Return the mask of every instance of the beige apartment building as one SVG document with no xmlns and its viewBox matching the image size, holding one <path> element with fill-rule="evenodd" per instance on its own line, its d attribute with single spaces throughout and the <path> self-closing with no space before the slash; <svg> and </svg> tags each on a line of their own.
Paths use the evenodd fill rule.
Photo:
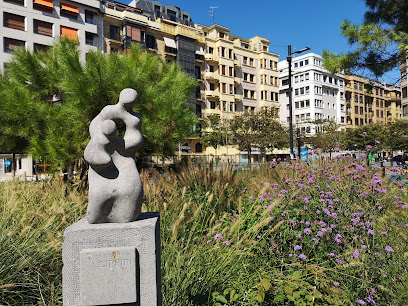
<svg viewBox="0 0 408 306">
<path fill-rule="evenodd" d="M 349 129 L 355 128 L 362 125 L 373 123 L 384 123 L 392 122 L 398 119 L 402 119 L 401 96 L 400 87 L 371 80 L 355 75 L 345 75 L 345 82 L 346 110 L 346 128 Z"/>
<path fill-rule="evenodd" d="M 204 33 L 205 41 L 205 58 L 203 76 L 203 80 L 200 84 L 200 91 L 201 99 L 197 104 L 197 109 L 201 110 L 202 118 L 211 115 L 219 115 L 221 119 L 229 119 L 246 111 L 257 111 L 261 109 L 266 109 L 277 112 L 279 107 L 279 79 L 277 66 L 279 59 L 277 54 L 269 52 L 269 40 L 258 36 L 247 39 L 231 34 L 228 28 L 218 25 L 208 27 L 201 25 L 195 26 Z M 206 153 L 221 156 L 230 156 L 229 159 L 238 160 L 240 155 L 246 155 L 233 146 L 218 148 L 216 153 L 214 148 L 207 148 Z M 257 159 L 257 152 L 255 148 L 253 159 Z"/>
<path fill-rule="evenodd" d="M 408 60 L 406 60 L 400 65 L 401 81 L 401 97 L 402 111 L 403 117 L 404 119 L 408 119 L 408 96 L 407 92 L 408 84 L 408 80 L 407 76 L 408 70 Z"/>
<path fill-rule="evenodd" d="M 253 111 L 265 108 L 278 111 L 279 103 L 278 72 L 277 67 L 278 55 L 269 52 L 269 40 L 258 36 L 250 39 L 245 39 L 231 34 L 228 28 L 217 25 L 208 27 L 201 25 L 194 25 L 188 12 L 171 5 L 163 5 L 157 1 L 142 1 L 138 0 L 126 5 L 116 2 L 105 2 L 104 33 L 105 53 L 126 51 L 131 42 L 138 42 L 151 51 L 158 54 L 167 61 L 177 61 L 189 74 L 197 79 L 197 90 L 190 102 L 199 120 L 197 127 L 198 135 L 205 126 L 205 118 L 210 115 L 219 115 L 221 120 L 230 118 L 245 111 Z M 183 154 L 196 155 L 218 155 L 223 156 L 230 155 L 239 160 L 240 152 L 233 146 L 218 149 L 206 148 L 200 141 L 200 137 L 189 139 L 179 147 Z"/>
</svg>

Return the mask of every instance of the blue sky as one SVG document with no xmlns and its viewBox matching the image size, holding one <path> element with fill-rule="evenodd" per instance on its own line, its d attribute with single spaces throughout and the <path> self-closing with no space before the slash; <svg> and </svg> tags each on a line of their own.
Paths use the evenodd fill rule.
<svg viewBox="0 0 408 306">
<path fill-rule="evenodd" d="M 212 24 L 212 18 L 209 13 L 210 6 L 219 6 L 214 9 L 215 23 L 230 29 L 231 33 L 248 39 L 257 35 L 268 38 L 270 42 L 270 51 L 280 55 L 280 60 L 284 60 L 287 55 L 287 45 L 292 44 L 292 51 L 301 49 L 307 46 L 311 48 L 310 52 L 321 54 L 323 49 L 327 49 L 337 53 L 351 51 L 346 39 L 340 33 L 339 26 L 343 20 L 347 19 L 355 23 L 361 23 L 366 9 L 364 0 L 344 0 L 340 1 L 324 0 L 293 0 L 289 1 L 275 0 L 252 1 L 234 0 L 160 0 L 163 5 L 171 4 L 189 12 L 194 22 L 208 26 Z M 399 71 L 389 73 L 383 77 L 382 81 L 395 82 L 399 75 Z M 122 0 L 119 2 L 128 3 L 131 1 Z"/>
</svg>

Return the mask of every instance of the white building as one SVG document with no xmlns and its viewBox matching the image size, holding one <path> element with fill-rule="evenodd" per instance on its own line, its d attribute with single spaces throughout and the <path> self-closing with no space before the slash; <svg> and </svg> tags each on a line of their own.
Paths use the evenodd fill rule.
<svg viewBox="0 0 408 306">
<path fill-rule="evenodd" d="M 309 53 L 292 59 L 292 89 L 293 123 L 294 129 L 299 128 L 301 132 L 309 135 L 313 135 L 321 129 L 322 127 L 311 122 L 319 119 L 335 121 L 345 129 L 345 108 L 344 79 L 342 75 L 332 75 L 322 67 L 322 56 L 313 53 Z M 288 68 L 288 62 L 285 60 L 278 63 L 279 76 L 280 104 L 280 117 L 282 124 L 288 125 L 289 123 Z"/>
<path fill-rule="evenodd" d="M 55 38 L 61 36 L 66 36 L 71 38 L 78 39 L 80 48 L 82 51 L 82 60 L 85 61 L 85 54 L 90 50 L 103 49 L 103 10 L 101 1 L 97 0 L 81 0 L 77 1 L 61 0 L 0 0 L 0 70 L 3 70 L 4 64 L 10 61 L 12 57 L 11 51 L 18 47 L 23 46 L 27 49 L 32 51 L 43 50 L 52 44 Z"/>
</svg>

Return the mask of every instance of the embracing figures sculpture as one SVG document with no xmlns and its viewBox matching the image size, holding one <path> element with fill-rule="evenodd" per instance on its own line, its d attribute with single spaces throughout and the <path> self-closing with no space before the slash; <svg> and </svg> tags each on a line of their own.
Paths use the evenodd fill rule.
<svg viewBox="0 0 408 306">
<path fill-rule="evenodd" d="M 143 197 L 143 186 L 136 166 L 135 153 L 142 143 L 141 118 L 131 110 L 139 96 L 134 89 L 127 88 L 121 91 L 118 104 L 106 106 L 92 121 L 89 128 L 91 139 L 84 152 L 84 157 L 90 166 L 88 176 L 89 180 L 88 215 L 65 229 L 62 254 L 63 264 L 63 302 L 65 306 L 90 305 L 122 305 L 161 306 L 160 231 L 159 212 L 141 212 Z M 124 124 L 126 128 L 123 139 L 118 133 L 119 124 Z"/>
<path fill-rule="evenodd" d="M 123 223 L 135 221 L 139 216 L 143 199 L 143 189 L 139 173 L 136 166 L 135 153 L 142 143 L 143 139 L 141 131 L 141 118 L 131 110 L 138 98 L 137 92 L 133 89 L 128 88 L 121 91 L 119 101 L 116 105 L 107 105 L 92 121 L 89 128 L 91 139 L 84 152 L 84 158 L 89 164 L 89 199 L 87 213 L 88 223 Z M 117 123 L 124 122 L 126 129 L 124 139 L 118 136 Z"/>
</svg>

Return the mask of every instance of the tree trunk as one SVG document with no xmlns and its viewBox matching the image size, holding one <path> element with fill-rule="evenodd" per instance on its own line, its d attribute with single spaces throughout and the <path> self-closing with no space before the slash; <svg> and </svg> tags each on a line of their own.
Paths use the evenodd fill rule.
<svg viewBox="0 0 408 306">
<path fill-rule="evenodd" d="M 391 148 L 390 157 L 391 163 L 391 167 L 393 167 L 393 148 Z"/>
<path fill-rule="evenodd" d="M 15 176 L 16 166 L 16 161 L 15 154 L 13 151 L 12 156 L 12 169 L 13 177 Z"/>
<path fill-rule="evenodd" d="M 249 148 L 247 149 L 248 153 L 248 166 L 250 170 L 252 168 L 251 155 L 251 148 Z"/>
</svg>

